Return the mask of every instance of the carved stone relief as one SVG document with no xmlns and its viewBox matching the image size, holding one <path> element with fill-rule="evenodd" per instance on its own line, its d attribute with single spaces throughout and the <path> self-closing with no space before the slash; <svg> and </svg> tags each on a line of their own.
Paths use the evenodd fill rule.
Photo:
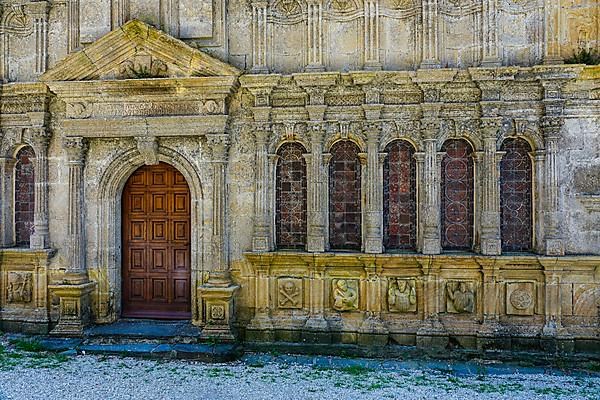
<svg viewBox="0 0 600 400">
<path fill-rule="evenodd" d="M 446 305 L 448 313 L 474 313 L 476 305 L 475 301 L 476 291 L 474 282 L 464 281 L 448 281 L 446 284 Z"/>
<path fill-rule="evenodd" d="M 338 311 L 354 311 L 358 309 L 359 302 L 358 280 L 346 279 L 332 279 L 332 308 Z"/>
<path fill-rule="evenodd" d="M 534 314 L 535 306 L 535 301 L 534 282 L 511 282 L 506 284 L 506 313 L 509 315 L 513 315 L 530 316 Z"/>
<path fill-rule="evenodd" d="M 7 282 L 7 303 L 29 303 L 32 301 L 33 291 L 33 273 L 29 272 L 9 272 Z"/>
<path fill-rule="evenodd" d="M 278 292 L 277 296 L 278 300 L 278 307 L 284 309 L 299 309 L 303 307 L 303 282 L 301 278 L 280 278 L 278 281 Z"/>
<path fill-rule="evenodd" d="M 417 308 L 416 281 L 413 279 L 408 279 L 392 278 L 389 280 L 388 297 L 388 308 L 390 312 L 399 312 L 404 313 L 411 312 L 415 312 Z"/>
</svg>

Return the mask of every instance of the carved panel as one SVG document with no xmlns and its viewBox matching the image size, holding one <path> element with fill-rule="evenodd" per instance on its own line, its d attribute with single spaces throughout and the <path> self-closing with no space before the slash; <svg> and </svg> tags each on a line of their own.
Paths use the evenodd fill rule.
<svg viewBox="0 0 600 400">
<path fill-rule="evenodd" d="M 286 309 L 301 309 L 303 306 L 303 280 L 300 278 L 278 278 L 278 284 L 277 303 L 279 308 Z"/>
<path fill-rule="evenodd" d="M 442 33 L 441 38 L 445 64 L 449 67 L 460 67 L 462 68 L 479 64 L 481 51 L 481 17 L 482 8 L 480 1 L 468 0 L 461 1 L 457 0 L 449 0 L 444 2 L 440 12 L 440 18 L 442 26 Z"/>
<path fill-rule="evenodd" d="M 411 279 L 389 278 L 388 297 L 388 310 L 391 312 L 399 312 L 401 313 L 416 312 L 417 308 L 416 279 Z"/>
<path fill-rule="evenodd" d="M 325 24 L 325 50 L 326 62 L 328 69 L 348 71 L 361 69 L 363 59 L 362 55 L 363 35 L 363 31 L 362 10 L 355 0 L 330 0 L 325 10 L 323 17 Z"/>
<path fill-rule="evenodd" d="M 506 314 L 511 315 L 530 316 L 534 314 L 535 306 L 535 289 L 534 282 L 508 282 L 506 285 Z"/>
<path fill-rule="evenodd" d="M 8 272 L 7 286 L 7 295 L 6 299 L 7 303 L 31 303 L 33 296 L 33 273 L 29 272 Z"/>
<path fill-rule="evenodd" d="M 446 309 L 448 313 L 474 313 L 476 310 L 476 286 L 475 282 L 465 281 L 448 281 L 446 284 Z"/>
<path fill-rule="evenodd" d="M 353 311 L 358 310 L 359 304 L 359 299 L 358 280 L 348 279 L 332 279 L 332 309 L 339 311 Z"/>
</svg>

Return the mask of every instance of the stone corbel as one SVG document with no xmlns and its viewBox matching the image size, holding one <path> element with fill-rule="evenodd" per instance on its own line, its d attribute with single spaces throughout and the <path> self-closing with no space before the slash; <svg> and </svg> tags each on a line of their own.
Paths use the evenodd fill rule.
<svg viewBox="0 0 600 400">
<path fill-rule="evenodd" d="M 141 136 L 141 137 L 135 137 L 137 149 L 144 161 L 144 164 L 149 166 L 152 165 L 159 165 L 158 152 L 159 145 L 158 138 L 153 136 Z"/>
</svg>

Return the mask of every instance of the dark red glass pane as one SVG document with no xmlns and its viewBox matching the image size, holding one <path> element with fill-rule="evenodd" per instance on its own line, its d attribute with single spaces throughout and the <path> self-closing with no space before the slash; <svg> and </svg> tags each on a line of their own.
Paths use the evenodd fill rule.
<svg viewBox="0 0 600 400">
<path fill-rule="evenodd" d="M 332 156 L 329 169 L 329 194 L 330 198 L 329 213 L 330 248 L 340 250 L 361 250 L 361 167 L 358 155 L 359 147 L 349 140 L 337 142 L 331 149 Z"/>
<path fill-rule="evenodd" d="M 500 167 L 501 173 L 501 228 L 502 250 L 508 252 L 514 252 L 531 251 L 533 234 L 532 201 L 532 163 L 529 153 L 531 149 L 530 145 L 523 139 L 506 139 L 503 144 L 501 150 L 507 153 L 503 156 Z"/>
<path fill-rule="evenodd" d="M 471 250 L 473 242 L 474 172 L 472 154 L 472 147 L 464 140 L 454 139 L 446 141 L 442 149 L 446 154 L 442 161 L 442 194 L 441 198 L 442 246 L 445 250 Z"/>
<path fill-rule="evenodd" d="M 17 160 L 15 168 L 15 200 L 14 204 L 15 224 L 15 237 L 17 246 L 28 246 L 30 242 L 30 237 L 33 232 L 34 226 L 34 203 L 35 199 L 34 190 L 35 179 L 34 170 L 34 163 L 35 155 L 32 147 L 24 147 L 17 154 Z"/>
<path fill-rule="evenodd" d="M 279 249 L 304 249 L 306 244 L 307 220 L 307 192 L 306 163 L 303 155 L 306 151 L 303 146 L 297 143 L 287 143 L 282 145 L 277 153 L 279 157 L 277 165 L 276 180 L 276 244 Z"/>
<path fill-rule="evenodd" d="M 414 249 L 416 244 L 416 163 L 414 157 L 414 147 L 406 141 L 397 140 L 389 144 L 385 150 L 387 154 L 384 165 L 384 246 L 386 250 Z"/>
</svg>

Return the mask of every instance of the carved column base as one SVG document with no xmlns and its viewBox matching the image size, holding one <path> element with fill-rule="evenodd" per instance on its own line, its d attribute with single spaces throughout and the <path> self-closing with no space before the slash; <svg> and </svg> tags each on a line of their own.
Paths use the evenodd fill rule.
<svg viewBox="0 0 600 400">
<path fill-rule="evenodd" d="M 324 252 L 325 250 L 325 240 L 323 236 L 313 236 L 309 235 L 307 239 L 307 251 L 310 252 Z"/>
<path fill-rule="evenodd" d="M 440 240 L 436 238 L 435 239 L 431 239 L 425 238 L 423 241 L 423 254 L 432 255 L 436 255 L 441 253 L 441 249 Z"/>
<path fill-rule="evenodd" d="M 383 249 L 382 242 L 381 238 L 377 237 L 373 238 L 366 238 L 365 243 L 365 253 L 374 254 L 379 254 L 383 253 Z"/>
<path fill-rule="evenodd" d="M 431 318 L 424 321 L 422 326 L 417 331 L 416 340 L 417 348 L 428 350 L 439 350 L 444 349 L 448 346 L 449 340 L 449 334 L 438 318 Z"/>
<path fill-rule="evenodd" d="M 501 255 L 502 250 L 501 241 L 498 239 L 489 239 L 486 238 L 482 239 L 481 247 L 481 251 L 483 255 L 491 255 L 489 256 Z"/>
<path fill-rule="evenodd" d="M 224 287 L 207 284 L 202 286 L 198 290 L 198 297 L 201 302 L 201 308 L 203 327 L 201 337 L 205 339 L 215 339 L 225 341 L 234 341 L 236 337 L 232 329 L 232 323 L 234 319 L 234 296 L 239 286 L 231 284 Z"/>
<path fill-rule="evenodd" d="M 73 284 L 49 285 L 49 290 L 60 299 L 60 314 L 58 323 L 54 329 L 50 332 L 51 335 L 73 337 L 82 337 L 83 335 L 85 326 L 90 322 L 91 315 L 90 295 L 96 285 L 94 281 L 81 284 Z"/>
<path fill-rule="evenodd" d="M 321 64 L 310 64 L 305 67 L 305 72 L 309 73 L 321 72 L 325 72 L 325 66 Z"/>
<path fill-rule="evenodd" d="M 30 238 L 30 248 L 32 249 L 41 250 L 46 249 L 50 247 L 49 239 L 49 235 L 47 233 L 43 234 L 34 233 Z"/>
<path fill-rule="evenodd" d="M 369 61 L 364 64 L 364 70 L 371 71 L 379 71 L 383 69 L 383 67 L 381 63 L 377 61 Z"/>
<path fill-rule="evenodd" d="M 545 243 L 545 254 L 549 256 L 564 256 L 565 254 L 564 244 L 562 240 L 560 239 L 547 239 Z"/>
</svg>

